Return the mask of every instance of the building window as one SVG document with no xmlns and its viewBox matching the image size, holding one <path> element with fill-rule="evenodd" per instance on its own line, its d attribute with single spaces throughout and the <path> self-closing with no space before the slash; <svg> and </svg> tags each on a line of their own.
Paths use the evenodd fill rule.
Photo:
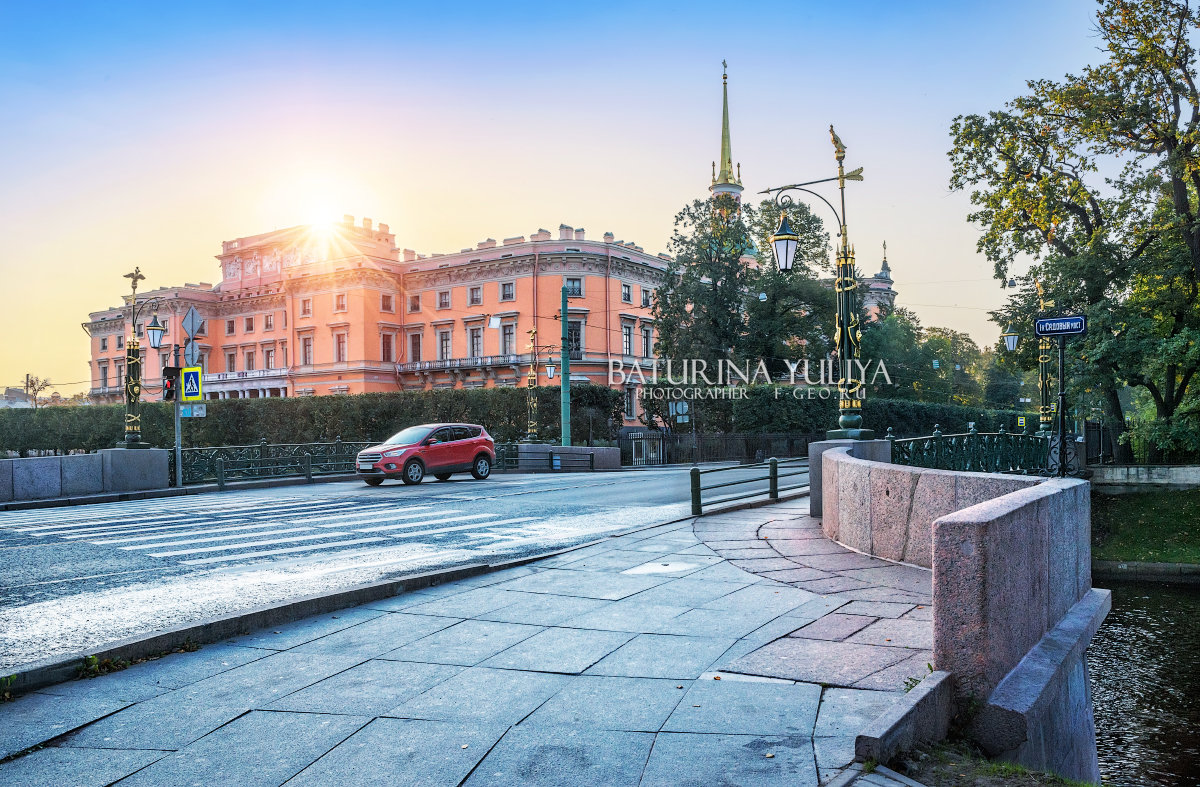
<svg viewBox="0 0 1200 787">
<path fill-rule="evenodd" d="M 244 370 L 248 372 L 255 370 L 255 350 L 247 350 L 244 355 L 245 361 Z"/>
<path fill-rule="evenodd" d="M 644 288 L 641 291 L 641 305 L 645 308 L 650 308 L 652 305 L 652 291 Z"/>
<path fill-rule="evenodd" d="M 450 360 L 452 356 L 451 345 L 451 332 L 447 330 L 438 331 L 438 361 Z"/>
<path fill-rule="evenodd" d="M 409 362 L 420 362 L 422 359 L 422 335 L 418 333 L 410 334 Z"/>
<path fill-rule="evenodd" d="M 437 296 L 438 298 L 438 309 L 448 309 L 451 305 L 451 295 L 450 291 L 440 291 Z"/>
<path fill-rule="evenodd" d="M 510 355 L 515 353 L 515 334 L 516 326 L 513 324 L 504 324 L 501 329 L 501 347 L 500 352 L 504 355 Z"/>
<path fill-rule="evenodd" d="M 652 329 L 649 327 L 644 327 L 641 329 L 642 345 L 642 357 L 651 357 L 653 354 L 653 346 Z"/>
<path fill-rule="evenodd" d="M 627 303 L 632 303 L 632 289 L 631 285 L 622 283 L 621 286 L 621 301 Z"/>
<path fill-rule="evenodd" d="M 125 370 L 124 362 L 118 361 L 114 363 L 114 370 L 115 374 L 114 381 L 114 386 L 120 386 L 124 384 Z"/>
<path fill-rule="evenodd" d="M 301 338 L 301 357 L 300 364 L 306 366 L 311 366 L 313 363 L 313 338 L 309 336 Z"/>
<path fill-rule="evenodd" d="M 582 360 L 582 321 L 570 320 L 568 324 L 567 340 L 569 356 L 570 360 Z"/>
<path fill-rule="evenodd" d="M 170 352 L 160 352 L 160 369 L 165 369 L 170 366 Z M 165 373 L 161 376 L 165 377 Z"/>
<path fill-rule="evenodd" d="M 225 361 L 226 363 L 226 367 L 225 372 L 230 373 L 236 371 L 236 352 L 231 351 L 226 353 Z"/>
<path fill-rule="evenodd" d="M 264 369 L 270 370 L 275 368 L 275 351 L 272 349 L 264 349 L 263 351 Z"/>
<path fill-rule="evenodd" d="M 622 354 L 625 356 L 632 356 L 633 326 L 629 325 L 622 325 Z"/>
<path fill-rule="evenodd" d="M 107 337 L 102 337 L 99 341 L 99 351 L 103 352 L 107 351 L 108 347 L 108 342 Z"/>
<path fill-rule="evenodd" d="M 336 294 L 335 297 L 334 311 L 338 312 L 342 312 L 347 310 L 346 294 Z"/>
<path fill-rule="evenodd" d="M 346 362 L 347 356 L 347 335 L 344 333 L 336 333 L 334 339 L 334 360 L 337 364 Z"/>
<path fill-rule="evenodd" d="M 583 294 L 583 282 L 582 278 L 566 278 L 564 281 L 564 286 L 569 297 L 581 297 Z"/>
<path fill-rule="evenodd" d="M 312 298 L 306 298 L 301 300 L 301 317 L 312 317 Z"/>
<path fill-rule="evenodd" d="M 477 306 L 482 304 L 482 287 L 476 286 L 468 288 L 468 306 Z"/>
<path fill-rule="evenodd" d="M 408 295 L 408 311 L 411 313 L 415 313 L 420 311 L 420 295 Z"/>
<path fill-rule="evenodd" d="M 254 316 L 249 316 L 244 318 L 244 332 L 249 333 L 254 332 Z"/>
<path fill-rule="evenodd" d="M 282 367 L 286 368 L 288 364 L 287 346 L 286 342 L 280 342 L 280 356 L 282 363 Z"/>
<path fill-rule="evenodd" d="M 229 336 L 234 334 L 236 329 L 235 320 L 231 319 L 227 319 L 225 325 L 225 335 Z"/>
<path fill-rule="evenodd" d="M 116 338 L 116 349 L 120 350 L 124 348 L 124 339 L 123 335 L 118 335 Z"/>
<path fill-rule="evenodd" d="M 381 297 L 381 311 L 392 313 L 394 310 L 394 296 L 389 294 L 383 294 Z"/>
<path fill-rule="evenodd" d="M 633 419 L 635 416 L 635 392 L 633 388 L 627 388 L 624 392 L 624 414 L 627 419 Z"/>
<path fill-rule="evenodd" d="M 135 325 L 135 333 L 138 338 L 143 338 L 143 326 L 142 322 Z"/>
<path fill-rule="evenodd" d="M 505 282 L 500 284 L 500 296 L 499 300 L 504 301 L 510 301 L 515 300 L 515 283 L 511 282 Z"/>
<path fill-rule="evenodd" d="M 482 350 L 483 340 L 483 329 L 480 327 L 473 327 L 469 329 L 468 335 L 469 339 L 468 354 L 470 358 L 480 358 L 483 354 Z"/>
<path fill-rule="evenodd" d="M 105 362 L 101 362 L 97 364 L 98 372 L 98 387 L 103 388 L 108 388 L 108 364 Z"/>
<path fill-rule="evenodd" d="M 381 358 L 382 362 L 389 363 L 393 362 L 394 350 L 394 334 L 386 333 L 381 335 Z"/>
<path fill-rule="evenodd" d="M 202 319 L 195 335 L 195 336 L 207 336 L 207 321 Z"/>
<path fill-rule="evenodd" d="M 268 314 L 264 316 L 264 330 L 269 331 L 273 330 L 273 315 Z"/>
</svg>

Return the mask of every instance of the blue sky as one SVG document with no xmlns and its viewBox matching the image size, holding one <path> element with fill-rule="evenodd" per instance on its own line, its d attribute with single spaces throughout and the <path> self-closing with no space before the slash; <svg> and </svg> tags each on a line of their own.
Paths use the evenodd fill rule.
<svg viewBox="0 0 1200 787">
<path fill-rule="evenodd" d="M 833 174 L 827 127 L 832 121 L 848 147 L 847 165 L 865 167 L 866 180 L 847 195 L 850 230 L 862 268 L 877 270 L 879 244 L 886 238 L 900 300 L 930 324 L 960 328 L 989 344 L 999 332 L 985 315 L 1003 296 L 974 247 L 978 232 L 966 223 L 967 197 L 948 192 L 948 127 L 954 115 L 996 109 L 1030 78 L 1056 77 L 1097 59 L 1092 2 L 918 3 L 567 4 L 329 3 L 32 4 L 2 0 L 0 14 L 0 226 L 6 241 L 0 260 L 0 335 L 25 339 L 0 343 L 0 386 L 18 381 L 28 372 L 61 381 L 64 393 L 86 386 L 86 338 L 77 327 L 90 312 L 118 302 L 125 272 L 140 264 L 151 286 L 214 279 L 220 240 L 350 213 L 390 223 L 400 245 L 426 252 L 458 250 L 484 238 L 524 234 L 563 222 L 663 251 L 678 207 L 704 194 L 719 142 L 720 60 L 729 60 L 733 148 L 748 191 Z"/>
</svg>

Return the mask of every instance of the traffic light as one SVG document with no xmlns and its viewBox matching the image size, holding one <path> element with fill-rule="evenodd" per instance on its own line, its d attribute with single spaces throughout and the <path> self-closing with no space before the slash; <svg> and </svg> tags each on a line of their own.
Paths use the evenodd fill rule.
<svg viewBox="0 0 1200 787">
<path fill-rule="evenodd" d="M 174 401 L 178 396 L 178 389 L 181 367 L 171 366 L 164 366 L 162 369 L 163 391 L 163 396 L 162 401 Z"/>
</svg>

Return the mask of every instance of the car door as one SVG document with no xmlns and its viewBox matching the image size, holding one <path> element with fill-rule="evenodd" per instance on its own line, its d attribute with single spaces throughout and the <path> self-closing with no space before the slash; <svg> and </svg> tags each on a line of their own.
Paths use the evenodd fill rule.
<svg viewBox="0 0 1200 787">
<path fill-rule="evenodd" d="M 453 430 L 453 461 L 456 468 L 462 470 L 469 469 L 474 456 L 474 448 L 471 438 L 471 431 L 468 427 L 456 426 Z"/>
<path fill-rule="evenodd" d="M 456 463 L 454 457 L 455 448 L 453 427 L 443 427 L 434 431 L 427 439 L 430 443 L 424 447 L 421 455 L 428 471 L 441 470 Z"/>
</svg>

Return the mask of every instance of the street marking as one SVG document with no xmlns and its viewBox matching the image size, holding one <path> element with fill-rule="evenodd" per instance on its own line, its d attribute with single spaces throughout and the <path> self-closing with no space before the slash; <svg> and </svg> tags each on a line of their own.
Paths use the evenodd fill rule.
<svg viewBox="0 0 1200 787">
<path fill-rule="evenodd" d="M 336 542 L 328 544 L 319 544 L 263 551 L 245 554 L 214 557 L 181 561 L 185 565 L 194 565 L 239 559 L 243 559 L 318 549 L 329 546 L 347 546 L 355 544 L 370 543 L 389 540 L 385 537 L 375 537 Z"/>
<path fill-rule="evenodd" d="M 476 523 L 436 529 L 399 534 L 391 537 L 395 540 L 401 540 L 426 536 L 449 532 L 472 529 L 487 528 L 537 519 L 537 517 L 519 517 L 495 522 L 481 523 Z"/>
<path fill-rule="evenodd" d="M 230 527 L 214 528 L 180 532 L 163 533 L 152 535 L 135 536 L 92 541 L 86 543 L 102 545 L 161 539 L 167 539 L 204 534 L 277 527 L 288 523 L 276 522 L 247 525 L 239 525 Z M 72 536 L 66 536 L 63 538 L 75 538 Z"/>
<path fill-rule="evenodd" d="M 123 550 L 134 550 L 151 549 L 217 541 L 225 541 L 233 539 L 255 538 L 259 537 L 304 531 L 311 529 L 306 527 L 295 527 L 269 531 L 265 531 L 243 534 L 229 535 L 146 544 L 118 547 Z M 247 544 L 233 544 L 232 547 L 250 546 Z"/>
<path fill-rule="evenodd" d="M 48 535 L 59 535 L 64 538 L 97 537 L 120 534 L 124 532 L 145 532 L 210 525 L 225 524 L 253 521 L 244 514 L 239 513 L 234 515 L 213 515 L 205 521 L 195 521 L 181 522 L 174 520 L 169 524 L 164 525 L 147 522 L 132 522 L 121 525 L 108 525 L 101 527 L 93 527 L 62 529 L 35 534 L 39 536 Z M 276 510 L 279 507 L 266 507 L 254 513 L 270 514 L 278 518 L 287 515 Z M 302 524 L 308 520 L 292 520 L 288 522 Z M 143 527 L 150 523 L 152 527 Z"/>
<path fill-rule="evenodd" d="M 277 539 L 271 539 L 266 541 L 197 548 L 156 553 L 146 553 L 153 557 L 163 557 L 187 554 L 264 546 L 280 543 L 284 543 L 321 538 L 327 538 L 353 535 L 348 532 L 323 532 L 314 534 Z"/>
<path fill-rule="evenodd" d="M 375 505 L 366 513 L 380 512 L 378 516 L 372 517 L 362 517 L 360 513 L 343 514 L 292 519 L 293 522 L 305 524 L 326 523 L 344 519 L 354 519 L 362 522 L 381 521 L 389 517 L 401 518 L 423 514 L 406 514 L 402 512 L 423 511 L 433 507 L 430 505 L 414 506 L 396 509 L 383 513 L 381 505 Z"/>
<path fill-rule="evenodd" d="M 421 522 L 379 526 L 364 528 L 350 528 L 358 532 L 376 532 L 411 528 L 446 522 L 483 518 L 496 515 L 494 514 L 483 514 L 465 515 L 454 517 L 448 517 Z M 444 513 L 457 513 L 454 511 L 448 511 Z"/>
</svg>

